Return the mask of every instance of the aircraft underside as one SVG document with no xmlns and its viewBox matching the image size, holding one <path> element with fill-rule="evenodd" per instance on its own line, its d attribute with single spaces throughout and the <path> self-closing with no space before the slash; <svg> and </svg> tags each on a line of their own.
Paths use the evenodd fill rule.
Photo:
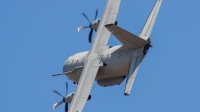
<svg viewBox="0 0 200 112">
<path fill-rule="evenodd" d="M 130 50 L 125 51 L 116 53 L 109 52 L 111 51 L 115 51 L 121 46 L 117 46 L 117 47 L 110 48 L 109 47 L 108 52 L 103 53 L 102 58 L 102 63 L 103 63 L 102 67 L 100 67 L 98 71 L 95 79 L 100 86 L 104 86 L 105 87 L 109 86 L 118 85 L 122 83 L 128 73 L 129 69 L 129 65 L 131 60 L 131 54 L 132 56 L 134 52 Z M 63 72 L 69 72 L 66 74 L 68 78 L 74 82 L 78 82 L 82 72 L 84 65 L 84 61 L 87 59 L 83 58 L 87 55 L 88 52 L 83 52 L 74 55 L 68 58 L 63 68 Z"/>
<path fill-rule="evenodd" d="M 88 20 L 90 23 L 90 25 L 85 27 L 79 27 L 79 31 L 86 28 L 91 28 L 89 35 L 89 42 L 91 42 L 92 33 L 95 28 L 91 26 L 96 24 L 98 26 L 97 30 L 96 35 L 89 51 L 85 52 L 78 53 L 68 58 L 63 67 L 63 72 L 60 74 L 56 74 L 52 76 L 66 75 L 71 81 L 78 83 L 77 88 L 71 103 L 70 107 L 69 112 L 81 112 L 87 100 L 91 98 L 90 93 L 93 83 L 96 80 L 99 85 L 105 87 L 110 86 L 117 85 L 121 84 L 126 77 L 126 82 L 125 86 L 124 95 L 129 95 L 131 91 L 133 85 L 139 69 L 140 64 L 144 58 L 148 51 L 151 46 L 152 48 L 150 36 L 156 19 L 162 2 L 162 0 L 157 0 L 152 11 L 143 28 L 141 32 L 138 36 L 116 25 L 116 19 L 118 12 L 121 0 L 108 0 L 102 17 L 100 21 L 96 19 L 96 22 L 92 23 Z M 108 41 L 111 33 L 113 35 L 122 43 L 122 45 L 110 47 L 108 45 Z M 84 13 L 82 14 L 88 19 Z M 66 112 L 69 111 L 67 107 Z M 99 13 L 96 11 L 96 15 Z"/>
</svg>

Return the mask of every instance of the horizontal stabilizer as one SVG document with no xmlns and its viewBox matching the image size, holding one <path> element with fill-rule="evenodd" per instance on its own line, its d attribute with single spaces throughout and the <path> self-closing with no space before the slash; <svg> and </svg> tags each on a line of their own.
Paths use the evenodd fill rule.
<svg viewBox="0 0 200 112">
<path fill-rule="evenodd" d="M 148 44 L 149 44 L 149 42 L 129 32 L 113 24 L 108 24 L 104 26 L 124 45 L 119 49 L 116 51 L 118 52 L 123 50 L 127 50 L 136 49 L 142 47 L 143 47 Z"/>
</svg>

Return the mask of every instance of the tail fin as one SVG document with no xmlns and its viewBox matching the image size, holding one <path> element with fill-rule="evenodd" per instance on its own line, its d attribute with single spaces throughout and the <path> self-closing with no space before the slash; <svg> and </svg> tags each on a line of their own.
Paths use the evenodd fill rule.
<svg viewBox="0 0 200 112">
<path fill-rule="evenodd" d="M 162 1 L 163 0 L 157 0 L 156 4 L 155 4 L 153 9 L 150 15 L 143 28 L 139 36 L 140 37 L 144 39 L 144 40 L 148 40 L 149 36 L 150 37 L 153 27 L 159 11 Z"/>
</svg>

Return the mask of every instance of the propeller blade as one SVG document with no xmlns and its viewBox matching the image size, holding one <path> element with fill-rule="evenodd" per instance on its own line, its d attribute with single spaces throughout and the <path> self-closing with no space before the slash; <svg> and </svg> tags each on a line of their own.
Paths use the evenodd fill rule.
<svg viewBox="0 0 200 112">
<path fill-rule="evenodd" d="M 90 23 L 91 25 L 91 23 L 87 16 L 83 13 L 82 14 Z"/>
<path fill-rule="evenodd" d="M 92 37 L 93 29 L 91 29 L 89 34 L 89 38 L 88 38 L 90 43 L 91 43 Z"/>
<path fill-rule="evenodd" d="M 96 20 L 98 14 L 98 10 L 96 8 L 96 13 L 94 21 L 95 20 Z"/>
<path fill-rule="evenodd" d="M 58 91 L 54 90 L 53 91 L 53 92 L 61 96 L 62 97 L 63 97 Z"/>
<path fill-rule="evenodd" d="M 54 110 L 61 104 L 64 102 L 62 101 L 59 102 L 54 104 L 53 107 Z"/>
<path fill-rule="evenodd" d="M 65 112 L 68 112 L 68 103 L 66 103 L 65 106 Z"/>
<path fill-rule="evenodd" d="M 68 83 L 66 81 L 66 96 L 68 93 Z"/>
<path fill-rule="evenodd" d="M 78 32 L 79 32 L 84 29 L 89 28 L 91 27 L 89 26 L 83 26 L 78 28 Z"/>
</svg>

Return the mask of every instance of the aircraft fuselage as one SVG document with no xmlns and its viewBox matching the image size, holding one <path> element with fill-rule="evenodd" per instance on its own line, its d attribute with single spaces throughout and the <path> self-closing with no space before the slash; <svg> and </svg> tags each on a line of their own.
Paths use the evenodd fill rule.
<svg viewBox="0 0 200 112">
<path fill-rule="evenodd" d="M 101 56 L 102 57 L 102 61 L 104 64 L 105 65 L 99 68 L 96 78 L 95 79 L 95 80 L 110 79 L 108 78 L 121 77 L 125 76 L 128 74 L 129 64 L 131 60 L 132 50 L 129 50 L 121 52 L 113 53 L 115 51 L 122 46 L 120 44 L 119 46 L 115 46 L 107 49 Z M 66 61 L 63 68 L 63 72 L 69 72 L 66 74 L 68 78 L 74 82 L 78 82 L 82 72 L 86 55 L 87 55 L 88 51 L 84 52 L 78 53 L 69 57 Z"/>
</svg>

